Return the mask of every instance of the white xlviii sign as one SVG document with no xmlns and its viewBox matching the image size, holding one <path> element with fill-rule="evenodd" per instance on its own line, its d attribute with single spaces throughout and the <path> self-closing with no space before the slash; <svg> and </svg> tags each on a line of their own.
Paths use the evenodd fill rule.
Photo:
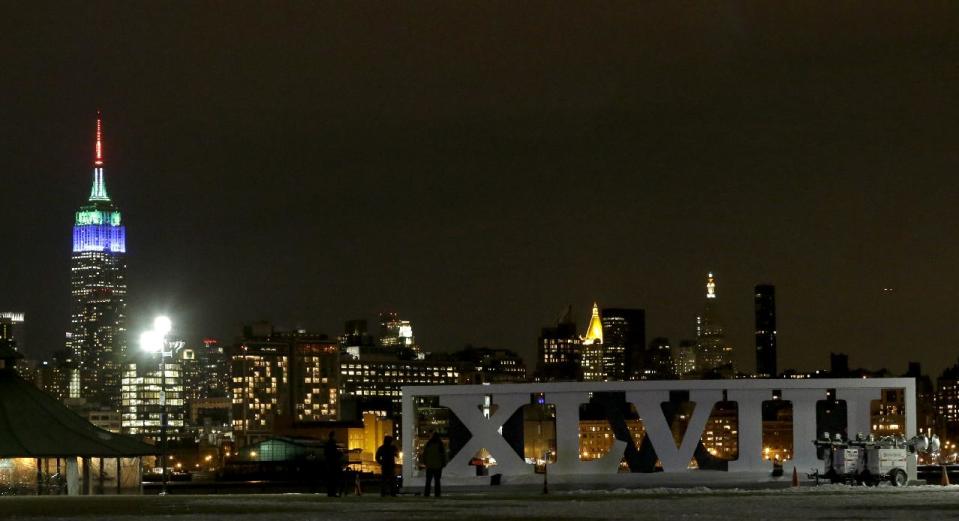
<svg viewBox="0 0 959 521">
<path fill-rule="evenodd" d="M 608 453 L 599 459 L 584 462 L 580 458 L 579 406 L 589 402 L 592 393 L 625 392 L 626 401 L 635 407 L 643 423 L 647 437 L 661 463 L 664 472 L 686 472 L 715 404 L 725 399 L 738 405 L 738 458 L 728 463 L 729 472 L 771 471 L 773 462 L 763 460 L 762 417 L 763 402 L 774 399 L 774 391 L 791 404 L 793 416 L 792 428 L 793 448 L 792 459 L 783 465 L 788 473 L 794 467 L 804 472 L 820 467 L 813 441 L 816 437 L 816 403 L 827 398 L 827 390 L 835 390 L 837 399 L 845 402 L 847 414 L 847 433 L 870 432 L 872 400 L 880 400 L 882 389 L 901 389 L 905 391 L 905 436 L 915 436 L 915 383 L 909 378 L 883 379 L 756 380 L 660 381 L 581 383 L 514 384 L 468 386 L 403 387 L 403 446 L 405 454 L 413 455 L 414 420 L 413 405 L 416 397 L 438 397 L 440 405 L 449 409 L 471 433 L 469 441 L 455 455 L 444 470 L 444 476 L 457 477 L 475 476 L 476 472 L 470 461 L 480 449 L 486 449 L 496 461 L 495 473 L 508 477 L 533 474 L 534 468 L 516 453 L 500 432 L 506 421 L 530 401 L 531 394 L 543 393 L 546 402 L 556 408 L 556 462 L 550 466 L 550 473 L 564 475 L 617 474 L 627 444 L 617 439 Z M 681 441 L 677 444 L 662 404 L 669 401 L 671 391 L 687 391 L 694 408 Z M 415 465 L 405 464 L 403 469 L 404 479 L 417 477 Z M 483 405 L 489 396 L 496 407 L 484 413 Z"/>
</svg>

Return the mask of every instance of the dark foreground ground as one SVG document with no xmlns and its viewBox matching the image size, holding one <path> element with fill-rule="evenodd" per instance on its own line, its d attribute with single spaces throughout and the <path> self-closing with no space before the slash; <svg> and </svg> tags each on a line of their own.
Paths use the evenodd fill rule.
<svg viewBox="0 0 959 521">
<path fill-rule="evenodd" d="M 57 519 L 122 520 L 224 520 L 327 520 L 338 521 L 423 520 L 559 521 L 652 519 L 657 520 L 785 520 L 924 520 L 959 519 L 959 487 L 855 488 L 827 486 L 816 488 L 765 490 L 657 489 L 605 491 L 571 491 L 544 496 L 531 494 L 503 495 L 451 493 L 443 499 L 412 497 L 383 499 L 373 495 L 343 498 L 328 498 L 322 495 L 140 496 L 75 497 L 0 497 L 0 519 L 50 520 Z"/>
</svg>

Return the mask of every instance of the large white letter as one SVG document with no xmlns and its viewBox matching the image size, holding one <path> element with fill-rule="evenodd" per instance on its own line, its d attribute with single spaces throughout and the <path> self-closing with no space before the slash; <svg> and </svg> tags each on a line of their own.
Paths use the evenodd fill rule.
<svg viewBox="0 0 959 521">
<path fill-rule="evenodd" d="M 495 411 L 489 418 L 485 417 L 480 409 L 483 395 L 448 395 L 440 396 L 440 404 L 449 408 L 469 430 L 472 436 L 445 468 L 448 476 L 466 476 L 475 475 L 475 470 L 468 464 L 476 452 L 483 448 L 487 449 L 496 461 L 496 472 L 508 476 L 528 474 L 533 473 L 533 467 L 520 458 L 498 431 L 514 412 L 530 401 L 530 394 L 500 394 L 494 396 Z"/>
<path fill-rule="evenodd" d="M 868 435 L 871 431 L 871 401 L 881 399 L 881 389 L 875 388 L 842 388 L 837 390 L 837 399 L 846 401 L 847 421 L 847 439 L 853 439 L 859 432 Z"/>
<path fill-rule="evenodd" d="M 619 440 L 615 440 L 609 452 L 601 458 L 590 461 L 581 461 L 579 457 L 579 419 L 579 409 L 581 404 L 589 401 L 589 394 L 581 392 L 559 392 L 546 394 L 545 398 L 548 403 L 554 404 L 556 411 L 557 459 L 555 463 L 550 466 L 550 472 L 558 474 L 615 474 L 622 459 L 627 444 Z"/>
<path fill-rule="evenodd" d="M 644 425 L 646 433 L 662 465 L 664 471 L 669 472 L 687 471 L 689 465 L 715 403 L 722 399 L 722 390 L 692 390 L 690 394 L 690 401 L 695 403 L 694 411 L 683 437 L 682 442 L 677 449 L 669 424 L 666 421 L 661 405 L 669 400 L 669 391 L 631 391 L 626 393 L 626 399 L 635 405 Z"/>
<path fill-rule="evenodd" d="M 795 468 L 800 472 L 815 470 L 823 471 L 822 462 L 818 459 L 814 442 L 817 436 L 816 405 L 826 394 L 826 389 L 783 389 L 782 398 L 791 402 L 793 411 L 793 459 L 784 462 L 783 468 L 787 475 Z"/>
<path fill-rule="evenodd" d="M 727 391 L 727 399 L 737 403 L 738 417 L 738 456 L 737 460 L 729 462 L 728 471 L 770 471 L 773 464 L 769 461 L 763 461 L 762 418 L 762 402 L 773 397 L 770 389 L 757 390 L 737 389 Z"/>
<path fill-rule="evenodd" d="M 81 495 L 80 486 L 80 477 L 76 457 L 66 458 L 66 476 L 67 494 L 71 496 Z"/>
</svg>

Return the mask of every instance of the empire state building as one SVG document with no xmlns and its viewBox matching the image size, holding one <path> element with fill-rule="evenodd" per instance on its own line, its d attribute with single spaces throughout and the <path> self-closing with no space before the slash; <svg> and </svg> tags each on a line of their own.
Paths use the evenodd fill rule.
<svg viewBox="0 0 959 521">
<path fill-rule="evenodd" d="M 127 342 L 126 319 L 126 263 L 125 228 L 122 223 L 121 213 L 107 193 L 104 175 L 104 158 L 102 118 L 97 114 L 92 186 L 88 202 L 77 210 L 73 229 L 71 275 L 71 326 L 66 345 L 76 364 L 70 375 L 69 394 L 70 398 L 83 398 L 89 402 L 118 409 L 120 400 L 120 368 L 126 353 Z"/>
</svg>

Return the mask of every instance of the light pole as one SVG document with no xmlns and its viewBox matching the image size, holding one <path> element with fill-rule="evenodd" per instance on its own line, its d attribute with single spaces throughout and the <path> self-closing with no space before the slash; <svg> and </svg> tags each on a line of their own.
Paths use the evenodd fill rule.
<svg viewBox="0 0 959 521">
<path fill-rule="evenodd" d="M 161 376 L 160 391 L 160 440 L 161 478 L 162 482 L 161 495 L 167 495 L 167 432 L 166 387 L 166 368 L 165 357 L 172 356 L 172 350 L 167 351 L 166 336 L 172 328 L 172 321 L 167 316 L 159 316 L 154 319 L 153 329 L 142 333 L 140 337 L 140 346 L 143 351 L 159 354 L 159 367 Z"/>
</svg>

